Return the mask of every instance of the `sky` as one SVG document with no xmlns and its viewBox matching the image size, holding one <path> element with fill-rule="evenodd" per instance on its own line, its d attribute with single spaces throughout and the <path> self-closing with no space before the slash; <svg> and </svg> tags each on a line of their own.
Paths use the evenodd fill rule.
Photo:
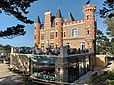
<svg viewBox="0 0 114 85">
<path fill-rule="evenodd" d="M 88 1 L 86 0 L 39 0 L 37 1 L 33 3 L 32 3 L 30 8 L 28 8 L 29 14 L 26 15 L 28 18 L 34 21 L 36 20 L 38 14 L 40 17 L 41 23 L 45 22 L 44 21 L 44 13 L 49 10 L 51 11 L 53 15 L 56 15 L 56 13 L 59 7 L 61 11 L 63 17 L 66 18 L 68 17 L 68 14 L 70 11 L 75 19 L 76 20 L 83 19 L 84 15 L 83 17 L 82 7 L 86 5 L 84 4 Z M 27 46 L 32 47 L 34 46 L 34 24 L 30 25 L 31 24 L 25 24 L 16 19 L 14 16 L 8 16 L 4 13 L 0 14 L 0 30 L 5 30 L 6 28 L 14 25 L 15 26 L 17 24 L 21 24 L 25 25 L 26 35 L 22 36 L 15 37 L 12 39 L 8 39 L 0 38 L 0 44 L 4 45 L 8 44 L 15 47 L 23 46 Z M 106 25 L 102 23 L 104 19 L 100 18 L 99 15 L 96 14 L 95 16 L 97 21 L 97 29 L 101 30 L 105 35 L 106 31 Z M 97 7 L 97 11 L 96 9 L 97 13 L 99 9 L 103 7 L 103 5 L 102 5 L 104 0 L 90 0 L 90 4 L 95 4 Z"/>
</svg>

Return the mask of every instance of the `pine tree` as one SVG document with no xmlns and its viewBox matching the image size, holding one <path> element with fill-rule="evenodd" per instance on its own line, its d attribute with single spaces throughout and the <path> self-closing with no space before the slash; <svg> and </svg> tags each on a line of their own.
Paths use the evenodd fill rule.
<svg viewBox="0 0 114 85">
<path fill-rule="evenodd" d="M 99 10 L 99 13 L 101 18 L 105 18 L 105 21 L 104 22 L 107 26 L 107 34 L 113 38 L 114 36 L 114 24 L 113 26 L 114 22 L 114 10 L 113 12 L 114 8 L 114 0 L 105 0 L 103 6 L 103 8 Z"/>
<path fill-rule="evenodd" d="M 29 13 L 29 11 L 27 11 L 27 8 L 31 7 L 31 3 L 35 2 L 33 1 L 38 1 L 36 0 L 0 0 L 0 13 L 1 13 L 5 12 L 8 16 L 12 15 L 16 18 L 24 23 L 29 24 L 33 24 L 33 21 L 29 19 L 25 16 L 23 16 Z M 15 26 L 9 27 L 5 30 L 4 31 L 0 31 L 0 37 L 11 38 L 15 36 L 21 35 L 25 35 L 26 34 L 26 30 L 25 32 L 24 27 L 26 26 L 18 24 Z"/>
</svg>

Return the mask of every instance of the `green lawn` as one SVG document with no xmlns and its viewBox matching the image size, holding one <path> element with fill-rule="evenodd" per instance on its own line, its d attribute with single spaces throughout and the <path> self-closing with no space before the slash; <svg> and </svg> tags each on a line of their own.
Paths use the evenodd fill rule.
<svg viewBox="0 0 114 85">
<path fill-rule="evenodd" d="M 96 75 L 96 76 L 91 79 L 91 83 L 89 84 L 94 85 L 114 85 L 114 70 L 109 72 L 103 72 L 105 73 L 99 76 Z"/>
</svg>

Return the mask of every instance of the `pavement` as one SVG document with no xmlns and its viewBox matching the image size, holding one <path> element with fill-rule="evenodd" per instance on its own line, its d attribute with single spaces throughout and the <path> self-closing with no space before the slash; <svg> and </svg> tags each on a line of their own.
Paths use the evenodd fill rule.
<svg viewBox="0 0 114 85">
<path fill-rule="evenodd" d="M 32 82 L 34 81 L 26 81 L 25 83 L 25 79 L 21 76 L 8 70 L 8 65 L 6 64 L 0 63 L 0 85 L 51 85 L 48 83 L 49 84 L 44 83 L 46 84 L 40 84 L 43 82 L 37 82 L 37 84 L 35 83 Z M 91 76 L 96 72 L 97 72 L 99 76 L 100 75 L 105 71 L 112 71 L 114 68 L 114 62 L 111 62 L 111 64 L 109 64 L 106 68 L 96 67 L 93 72 L 91 71 L 90 71 L 83 76 L 77 80 L 76 81 L 74 84 L 71 85 L 76 85 L 77 82 L 78 84 L 79 85 L 88 85 L 89 84 L 91 80 Z"/>
<path fill-rule="evenodd" d="M 8 70 L 8 68 L 9 67 L 8 64 L 3 64 L 3 63 L 0 63 L 0 85 L 50 85 L 49 83 L 46 83 L 46 82 L 36 81 L 31 79 L 33 79 L 25 78 L 22 76 L 18 74 L 14 73 Z M 55 85 L 54 83 L 53 85 Z M 43 83 L 43 84 L 42 84 Z M 51 84 L 52 85 L 52 84 Z"/>
<path fill-rule="evenodd" d="M 8 65 L 6 64 L 0 63 L 0 85 L 21 85 L 21 83 L 22 83 L 24 79 L 20 76 L 19 75 L 12 72 L 8 70 Z"/>
</svg>

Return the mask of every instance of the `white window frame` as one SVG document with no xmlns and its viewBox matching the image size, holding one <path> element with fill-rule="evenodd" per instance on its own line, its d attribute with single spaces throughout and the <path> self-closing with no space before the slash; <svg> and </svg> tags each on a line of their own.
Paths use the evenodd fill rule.
<svg viewBox="0 0 114 85">
<path fill-rule="evenodd" d="M 72 37 L 77 37 L 78 35 L 78 28 L 73 28 L 72 31 Z"/>
</svg>

